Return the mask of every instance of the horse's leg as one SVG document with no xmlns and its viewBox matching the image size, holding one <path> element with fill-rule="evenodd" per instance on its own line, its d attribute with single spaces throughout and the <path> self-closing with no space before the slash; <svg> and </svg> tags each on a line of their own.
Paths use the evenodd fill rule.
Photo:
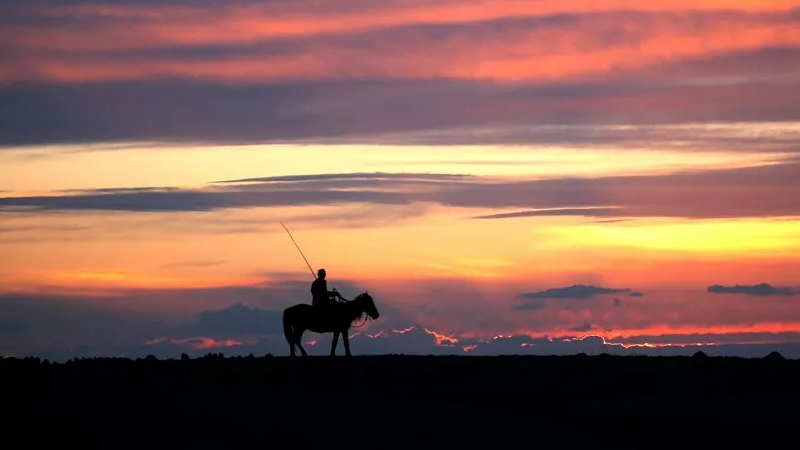
<svg viewBox="0 0 800 450">
<path fill-rule="evenodd" d="M 287 335 L 287 339 L 289 343 L 290 347 L 290 354 L 291 358 L 296 356 L 295 347 L 295 337 L 293 331 L 291 334 Z"/>
<path fill-rule="evenodd" d="M 292 357 L 296 356 L 295 351 L 293 337 L 293 328 L 291 324 L 291 320 L 289 316 L 289 308 L 283 312 L 283 325 L 284 335 L 290 347 L 290 356 Z"/>
<path fill-rule="evenodd" d="M 343 330 L 345 331 L 341 332 L 343 339 L 343 343 L 345 348 L 346 354 L 346 356 L 351 356 L 350 349 L 349 345 L 348 330 Z"/>
<path fill-rule="evenodd" d="M 335 356 L 335 350 L 337 345 L 340 332 L 338 331 L 334 331 L 330 356 Z"/>
<path fill-rule="evenodd" d="M 304 330 L 301 329 L 297 330 L 297 328 L 294 335 L 294 339 L 295 343 L 300 350 L 303 357 L 307 356 L 307 353 L 301 344 L 302 340 L 302 335 L 304 331 Z"/>
</svg>

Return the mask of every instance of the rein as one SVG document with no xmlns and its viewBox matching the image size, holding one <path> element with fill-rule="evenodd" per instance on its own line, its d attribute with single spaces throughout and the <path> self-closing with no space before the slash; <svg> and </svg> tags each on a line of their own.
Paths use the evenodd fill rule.
<svg viewBox="0 0 800 450">
<path fill-rule="evenodd" d="M 354 325 L 350 324 L 355 328 L 359 328 L 363 327 L 366 323 L 366 322 L 370 320 L 370 317 L 367 315 L 364 320 L 362 324 L 360 325 Z"/>
</svg>

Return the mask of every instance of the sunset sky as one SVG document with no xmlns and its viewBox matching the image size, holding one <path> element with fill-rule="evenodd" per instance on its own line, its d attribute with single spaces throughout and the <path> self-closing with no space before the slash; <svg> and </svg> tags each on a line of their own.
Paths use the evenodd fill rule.
<svg viewBox="0 0 800 450">
<path fill-rule="evenodd" d="M 280 311 L 294 303 L 310 303 L 311 272 L 279 221 L 286 224 L 314 270 L 325 267 L 329 284 L 349 298 L 368 290 L 382 317 L 353 331 L 353 353 L 454 353 L 695 352 L 699 343 L 707 353 L 764 355 L 775 349 L 800 358 L 800 0 L 485 0 L 231 0 L 30 0 L 23 2 L 0 1 L 0 356 L 178 355 L 182 352 L 289 354 L 280 327 Z M 327 354 L 330 337 L 308 332 L 304 337 L 311 354 Z"/>
</svg>

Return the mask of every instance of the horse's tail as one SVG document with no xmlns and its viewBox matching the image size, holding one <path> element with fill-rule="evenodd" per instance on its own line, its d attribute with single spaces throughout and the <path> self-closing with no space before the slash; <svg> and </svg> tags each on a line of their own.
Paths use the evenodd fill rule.
<svg viewBox="0 0 800 450">
<path fill-rule="evenodd" d="M 283 312 L 283 328 L 285 337 L 290 346 L 293 345 L 292 338 L 293 331 L 292 326 L 289 319 L 290 310 L 288 309 Z"/>
</svg>

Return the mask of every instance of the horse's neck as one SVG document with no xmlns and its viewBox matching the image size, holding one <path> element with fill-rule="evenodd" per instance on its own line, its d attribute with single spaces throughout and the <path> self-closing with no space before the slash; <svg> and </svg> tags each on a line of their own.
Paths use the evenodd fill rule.
<svg viewBox="0 0 800 450">
<path fill-rule="evenodd" d="M 358 297 L 355 299 L 345 304 L 346 309 L 348 318 L 352 320 L 356 318 L 362 313 L 362 309 Z"/>
</svg>

